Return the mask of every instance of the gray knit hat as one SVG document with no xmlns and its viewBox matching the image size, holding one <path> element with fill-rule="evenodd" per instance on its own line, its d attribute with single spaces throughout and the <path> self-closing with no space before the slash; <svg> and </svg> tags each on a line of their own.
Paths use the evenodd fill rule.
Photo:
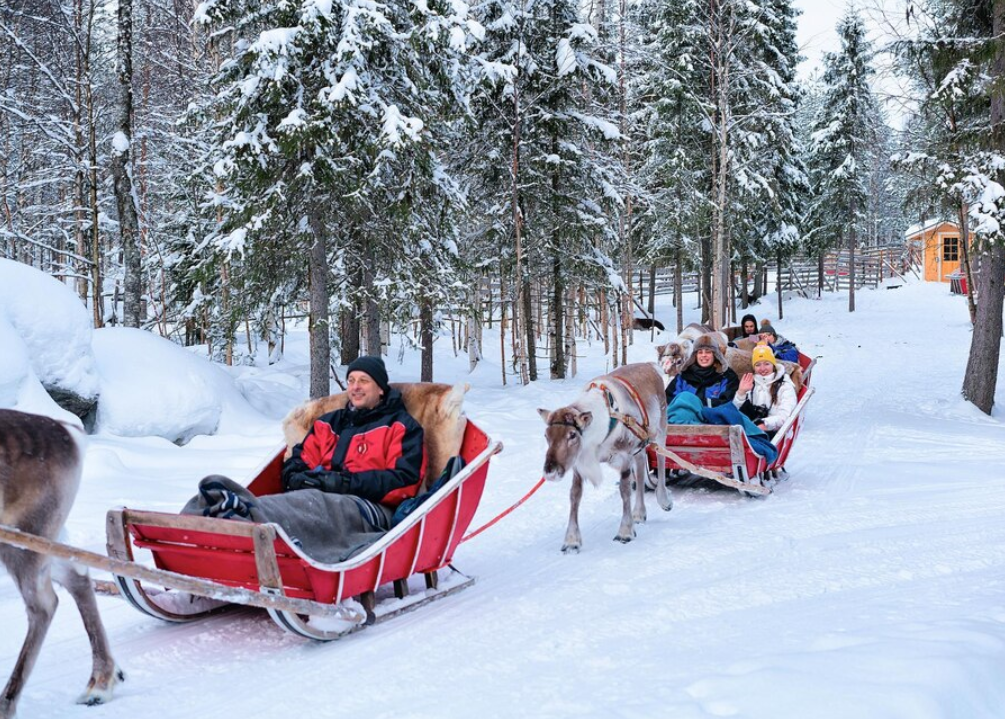
<svg viewBox="0 0 1005 719">
<path fill-rule="evenodd" d="M 388 381 L 388 375 L 383 361 L 380 357 L 366 356 L 362 356 L 349 363 L 347 370 L 347 376 L 355 371 L 361 371 L 368 375 L 373 379 L 386 396 L 390 388 Z"/>
<path fill-rule="evenodd" d="M 727 366 L 722 350 L 715 338 L 713 334 L 704 334 L 695 339 L 691 350 L 691 354 L 683 366 L 682 370 L 696 363 L 698 350 L 703 349 L 709 350 L 713 353 L 714 361 L 717 365 L 717 371 L 722 372 Z"/>
</svg>

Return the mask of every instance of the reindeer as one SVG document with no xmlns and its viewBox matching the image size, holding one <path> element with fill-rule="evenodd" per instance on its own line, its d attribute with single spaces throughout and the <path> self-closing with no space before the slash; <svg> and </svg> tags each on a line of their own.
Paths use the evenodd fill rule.
<svg viewBox="0 0 1005 719">
<path fill-rule="evenodd" d="M 82 467 L 82 430 L 47 417 L 10 410 L 0 410 L 0 524 L 50 539 L 56 539 L 63 527 L 78 489 Z M 53 578 L 68 590 L 77 605 L 90 641 L 93 658 L 92 674 L 86 689 L 76 702 L 93 706 L 110 700 L 113 686 L 125 678 L 113 659 L 87 571 L 44 555 L 0 544 L 0 562 L 6 567 L 23 598 L 28 616 L 28 632 L 13 671 L 0 699 L 0 719 L 9 719 L 14 716 L 18 698 L 37 658 L 58 603 L 52 583 Z"/>
<path fill-rule="evenodd" d="M 544 477 L 551 481 L 558 481 L 571 469 L 573 474 L 570 496 L 570 515 L 562 551 L 577 554 L 582 544 L 578 513 L 585 478 L 598 487 L 602 481 L 601 463 L 607 463 L 621 474 L 619 488 L 623 507 L 622 519 L 615 541 L 626 543 L 636 537 L 633 524 L 646 521 L 644 494 L 648 468 L 645 450 L 650 441 L 664 443 L 666 433 L 666 404 L 663 382 L 653 364 L 629 364 L 592 380 L 572 404 L 552 411 L 538 409 L 545 422 L 548 447 L 544 465 Z M 658 454 L 656 491 L 659 505 L 666 511 L 672 510 L 672 500 L 665 485 L 665 465 L 663 456 Z M 631 508 L 631 478 L 635 478 L 635 506 Z"/>
</svg>

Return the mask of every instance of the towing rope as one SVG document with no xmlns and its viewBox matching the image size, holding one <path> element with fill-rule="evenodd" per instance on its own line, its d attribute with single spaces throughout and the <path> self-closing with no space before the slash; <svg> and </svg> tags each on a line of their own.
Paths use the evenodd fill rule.
<svg viewBox="0 0 1005 719">
<path fill-rule="evenodd" d="M 520 506 L 532 496 L 543 485 L 545 480 L 543 476 L 521 499 L 488 522 L 477 529 L 463 536 L 460 542 L 461 544 L 473 538 L 495 524 Z"/>
</svg>

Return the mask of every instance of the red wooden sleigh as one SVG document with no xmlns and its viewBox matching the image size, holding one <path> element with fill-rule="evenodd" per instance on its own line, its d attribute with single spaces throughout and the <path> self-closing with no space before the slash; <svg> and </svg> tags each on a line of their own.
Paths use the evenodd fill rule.
<svg viewBox="0 0 1005 719">
<path fill-rule="evenodd" d="M 653 445 L 648 449 L 650 468 L 656 468 L 656 452 L 663 454 L 667 461 L 667 469 L 697 475 L 736 489 L 751 496 L 763 496 L 771 493 L 773 486 L 784 467 L 802 425 L 807 402 L 815 391 L 810 385 L 815 360 L 800 353 L 798 361 L 802 371 L 802 385 L 797 394 L 797 405 L 789 419 L 778 431 L 772 441 L 779 451 L 776 459 L 770 463 L 754 451 L 741 427 L 710 425 L 671 425 L 668 429 L 665 448 L 661 450 Z"/>
<path fill-rule="evenodd" d="M 154 617 L 175 622 L 190 621 L 235 602 L 264 606 L 275 622 L 288 631 L 316 640 L 329 640 L 465 588 L 475 580 L 455 571 L 441 579 L 437 571 L 448 566 L 478 507 L 487 476 L 489 459 L 502 448 L 473 423 L 467 421 L 459 454 L 467 461 L 465 468 L 386 535 L 354 557 L 338 564 L 322 564 L 305 555 L 278 525 L 126 509 L 112 509 L 107 516 L 108 554 L 120 566 L 134 563 L 134 548 L 150 551 L 157 570 L 146 569 L 153 586 L 173 586 L 173 591 L 150 589 L 130 572 L 116 573 L 116 584 L 126 599 L 138 609 Z M 279 493 L 284 446 L 261 469 L 247 487 L 256 496 Z M 409 588 L 410 577 L 420 586 Z"/>
</svg>

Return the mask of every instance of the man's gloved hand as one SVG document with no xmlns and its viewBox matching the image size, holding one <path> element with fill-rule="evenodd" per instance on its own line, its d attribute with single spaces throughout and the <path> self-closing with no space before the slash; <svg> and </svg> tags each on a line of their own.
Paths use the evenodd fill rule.
<svg viewBox="0 0 1005 719">
<path fill-rule="evenodd" d="M 325 471 L 319 467 L 309 471 L 297 473 L 291 476 L 288 482 L 287 491 L 293 491 L 303 489 L 316 489 L 326 492 L 343 494 L 347 492 L 349 487 L 349 477 L 346 473 Z"/>
</svg>

